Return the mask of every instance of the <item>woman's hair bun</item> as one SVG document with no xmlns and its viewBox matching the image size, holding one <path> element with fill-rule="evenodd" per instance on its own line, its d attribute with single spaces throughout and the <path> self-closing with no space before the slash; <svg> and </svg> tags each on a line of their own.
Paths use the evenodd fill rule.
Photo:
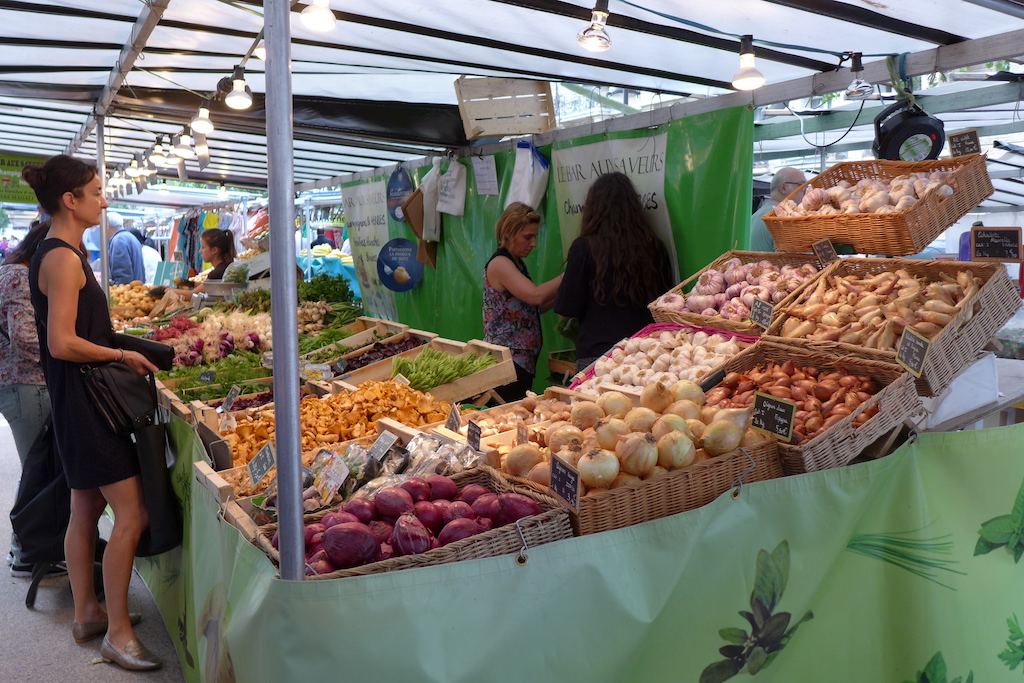
<svg viewBox="0 0 1024 683">
<path fill-rule="evenodd" d="M 46 184 L 46 173 L 40 166 L 30 165 L 23 167 L 22 176 L 28 185 L 34 189 L 45 186 Z"/>
</svg>

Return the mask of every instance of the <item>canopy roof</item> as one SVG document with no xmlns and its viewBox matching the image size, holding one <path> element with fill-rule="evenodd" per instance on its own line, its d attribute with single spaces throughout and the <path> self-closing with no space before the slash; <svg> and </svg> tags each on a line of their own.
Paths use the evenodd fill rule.
<svg viewBox="0 0 1024 683">
<path fill-rule="evenodd" d="M 590 21 L 591 5 L 550 0 L 329 0 L 338 23 L 328 34 L 311 31 L 298 19 L 307 2 L 292 3 L 295 182 L 302 184 L 388 165 L 467 145 L 452 83 L 461 75 L 514 77 L 655 92 L 685 98 L 691 109 L 746 103 L 765 104 L 841 89 L 851 76 L 839 53 L 864 52 L 865 78 L 875 82 L 888 81 L 882 55 L 907 53 L 910 75 L 1016 56 L 1023 49 L 1024 3 L 1020 0 L 905 0 L 883 3 L 860 0 L 728 0 L 712 3 L 610 0 L 608 30 L 614 44 L 607 52 L 587 53 L 574 38 Z M 266 178 L 263 62 L 248 57 L 263 30 L 262 2 L 251 0 L 67 0 L 0 0 L 0 150 L 50 155 L 64 151 L 96 156 L 95 114 L 105 114 L 108 164 L 121 164 L 152 146 L 157 134 L 177 134 L 195 113 L 202 97 L 217 93 L 217 83 L 241 62 L 254 96 L 253 107 L 240 113 L 215 100 L 211 108 L 216 129 L 209 137 L 212 162 L 201 172 L 194 159 L 186 164 L 188 177 L 262 187 Z M 738 66 L 739 35 L 753 34 L 758 66 L 768 85 L 753 94 L 735 92 L 729 83 Z M 760 136 L 758 152 L 779 155 L 808 147 L 791 125 Z M 1001 125 L 1016 124 L 1021 118 L 1011 105 L 992 118 Z M 849 142 L 870 134 L 870 119 L 858 120 Z M 970 108 L 966 99 L 956 106 L 957 113 Z"/>
</svg>

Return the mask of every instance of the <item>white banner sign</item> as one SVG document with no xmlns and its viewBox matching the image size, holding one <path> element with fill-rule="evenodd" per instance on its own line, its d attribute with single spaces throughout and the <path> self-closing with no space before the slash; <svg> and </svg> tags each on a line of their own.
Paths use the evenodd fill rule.
<svg viewBox="0 0 1024 683">
<path fill-rule="evenodd" d="M 394 293 L 383 285 L 378 277 L 377 258 L 381 249 L 389 240 L 387 209 L 387 192 L 385 180 L 374 181 L 343 187 L 342 196 L 354 264 L 360 286 L 364 308 L 369 315 L 394 321 L 398 320 Z"/>
<path fill-rule="evenodd" d="M 652 136 L 608 140 L 585 145 L 553 149 L 551 162 L 554 189 L 558 204 L 558 217 L 564 254 L 579 233 L 582 211 L 588 189 L 598 176 L 617 171 L 628 175 L 637 189 L 648 220 L 652 228 L 665 244 L 672 264 L 674 281 L 679 280 L 673 235 L 664 194 L 664 175 L 667 138 L 666 133 Z"/>
</svg>

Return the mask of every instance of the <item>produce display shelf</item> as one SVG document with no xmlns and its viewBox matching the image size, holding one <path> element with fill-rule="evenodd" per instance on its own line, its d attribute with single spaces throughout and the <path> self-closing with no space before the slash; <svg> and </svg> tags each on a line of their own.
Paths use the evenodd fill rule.
<svg viewBox="0 0 1024 683">
<path fill-rule="evenodd" d="M 403 341 L 409 338 L 415 338 L 421 340 L 425 344 L 440 337 L 435 333 L 408 328 L 396 334 L 378 342 L 371 341 L 359 348 L 353 348 L 348 352 L 340 356 L 340 360 L 348 361 L 361 355 L 370 349 L 376 343 L 382 345 L 388 345 Z M 383 364 L 390 369 L 390 360 L 392 356 L 376 361 L 351 372 L 357 372 L 374 366 Z M 343 380 L 350 373 L 346 373 L 338 377 Z"/>
<path fill-rule="evenodd" d="M 356 352 L 380 339 L 386 339 L 408 330 L 409 326 L 404 324 L 376 318 L 361 316 L 352 323 L 341 328 L 351 333 L 349 337 L 301 356 L 305 360 L 316 354 L 320 354 L 330 349 L 347 349 L 346 354 Z M 340 352 L 337 357 L 343 357 Z"/>
</svg>

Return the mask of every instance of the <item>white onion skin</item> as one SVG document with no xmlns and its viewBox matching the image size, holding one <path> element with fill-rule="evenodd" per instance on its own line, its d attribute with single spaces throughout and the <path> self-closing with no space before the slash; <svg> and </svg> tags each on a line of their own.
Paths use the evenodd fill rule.
<svg viewBox="0 0 1024 683">
<path fill-rule="evenodd" d="M 610 391 L 599 395 L 597 399 L 597 404 L 607 416 L 623 418 L 626 414 L 633 406 L 632 401 L 623 393 L 616 391 Z"/>
<path fill-rule="evenodd" d="M 682 431 L 689 435 L 689 428 L 686 423 L 685 419 L 676 414 L 670 413 L 665 413 L 659 417 L 652 426 L 651 431 L 655 438 L 659 439 L 666 434 L 675 431 Z"/>
<path fill-rule="evenodd" d="M 658 463 L 658 456 L 657 441 L 651 433 L 633 433 L 620 440 L 616 446 L 615 453 L 619 460 L 621 470 L 639 477 L 645 477 Z"/>
<path fill-rule="evenodd" d="M 571 420 L 573 425 L 582 430 L 593 427 L 600 420 L 605 417 L 604 412 L 597 403 L 590 401 L 580 401 L 572 405 L 571 414 Z"/>
<path fill-rule="evenodd" d="M 706 427 L 705 423 L 698 419 L 686 420 L 690 433 L 694 439 L 700 439 Z"/>
<path fill-rule="evenodd" d="M 527 476 L 532 469 L 545 459 L 538 445 L 531 443 L 517 445 L 505 456 L 503 465 L 506 471 L 513 476 Z"/>
<path fill-rule="evenodd" d="M 638 407 L 629 411 L 623 419 L 631 431 L 640 432 L 650 432 L 651 428 L 659 415 L 652 410 L 644 407 Z"/>
<path fill-rule="evenodd" d="M 601 488 L 608 489 L 619 474 L 620 468 L 618 459 L 613 452 L 602 449 L 595 449 L 581 456 L 578 466 L 583 483 L 592 488 Z"/>
<path fill-rule="evenodd" d="M 675 401 L 684 400 L 691 400 L 699 406 L 703 405 L 705 401 L 705 394 L 698 383 L 689 380 L 682 379 L 672 384 L 669 388 L 673 395 Z"/>
<path fill-rule="evenodd" d="M 649 409 L 656 413 L 662 413 L 673 401 L 673 394 L 665 385 L 660 382 L 645 386 L 641 393 L 640 400 L 641 406 Z"/>
<path fill-rule="evenodd" d="M 619 439 L 627 434 L 631 431 L 625 421 L 620 418 L 608 416 L 602 419 L 595 427 L 595 437 L 600 448 L 607 450 L 613 450 Z"/>
<path fill-rule="evenodd" d="M 744 431 L 732 422 L 727 420 L 716 420 L 707 426 L 701 438 L 704 449 L 712 456 L 717 456 L 735 450 L 739 445 L 744 435 Z"/>
<path fill-rule="evenodd" d="M 696 456 L 696 451 L 692 441 L 682 431 L 672 431 L 659 438 L 657 443 L 658 459 L 658 465 L 668 470 L 681 468 L 692 464 Z"/>
<path fill-rule="evenodd" d="M 701 406 L 689 399 L 680 399 L 669 405 L 664 412 L 674 414 L 686 419 L 699 419 L 701 414 Z"/>
</svg>

